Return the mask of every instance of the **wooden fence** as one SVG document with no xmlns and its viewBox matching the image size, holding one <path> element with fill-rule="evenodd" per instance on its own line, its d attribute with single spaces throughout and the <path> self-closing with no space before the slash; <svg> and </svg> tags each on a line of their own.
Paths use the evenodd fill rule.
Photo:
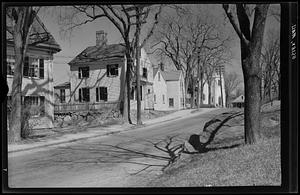
<svg viewBox="0 0 300 195">
<path fill-rule="evenodd" d="M 54 106 L 54 112 L 55 114 L 71 112 L 90 111 L 104 110 L 111 109 L 116 109 L 118 106 L 119 101 L 115 102 L 110 102 L 92 103 L 72 103 L 58 104 Z"/>
</svg>

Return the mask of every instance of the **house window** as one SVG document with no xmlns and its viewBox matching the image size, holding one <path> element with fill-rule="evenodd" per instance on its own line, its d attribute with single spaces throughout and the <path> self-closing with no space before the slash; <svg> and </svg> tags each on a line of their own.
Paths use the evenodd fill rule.
<svg viewBox="0 0 300 195">
<path fill-rule="evenodd" d="M 169 107 L 174 107 L 174 98 L 169 98 Z"/>
<path fill-rule="evenodd" d="M 7 58 L 7 75 L 14 75 L 15 60 L 14 56 L 12 55 L 8 55 Z"/>
<path fill-rule="evenodd" d="M 218 104 L 221 105 L 222 100 L 220 96 L 219 96 L 218 100 Z"/>
<path fill-rule="evenodd" d="M 27 77 L 44 78 L 44 59 L 42 59 L 34 58 L 26 56 L 25 58 L 23 70 L 23 76 Z"/>
<path fill-rule="evenodd" d="M 211 101 L 213 104 L 214 102 L 214 98 L 212 96 Z"/>
<path fill-rule="evenodd" d="M 143 68 L 143 75 L 141 75 L 145 78 L 147 78 L 147 68 Z"/>
<path fill-rule="evenodd" d="M 156 103 L 156 95 L 154 93 L 154 103 Z"/>
<path fill-rule="evenodd" d="M 25 96 L 23 99 L 23 103 L 25 106 L 25 107 L 29 108 L 31 116 L 41 115 L 39 116 L 44 115 L 45 111 L 45 97 L 43 96 Z"/>
<path fill-rule="evenodd" d="M 106 101 L 107 101 L 108 98 L 107 87 L 99 87 L 97 88 L 96 89 L 96 101 L 99 102 L 99 100 Z"/>
<path fill-rule="evenodd" d="M 221 86 L 221 82 L 222 81 L 218 80 L 218 86 Z"/>
<path fill-rule="evenodd" d="M 205 99 L 205 94 L 203 92 L 202 96 L 203 102 Z"/>
<path fill-rule="evenodd" d="M 88 102 L 90 101 L 89 88 L 85 87 L 87 88 L 80 88 L 79 91 L 79 102 Z"/>
<path fill-rule="evenodd" d="M 158 81 L 160 81 L 160 71 L 158 74 Z"/>
<path fill-rule="evenodd" d="M 79 67 L 78 70 L 78 77 L 79 79 L 84 78 L 89 78 L 89 67 L 88 66 L 86 67 Z"/>
<path fill-rule="evenodd" d="M 65 89 L 60 89 L 60 102 L 63 103 L 65 102 Z"/>
<path fill-rule="evenodd" d="M 118 64 L 113 64 L 111 65 L 107 65 L 107 77 L 119 76 L 118 75 Z"/>
<path fill-rule="evenodd" d="M 151 92 L 150 88 L 149 90 L 148 88 L 148 94 L 152 93 Z"/>
<path fill-rule="evenodd" d="M 165 104 L 165 95 L 162 95 L 163 104 Z"/>
<path fill-rule="evenodd" d="M 37 96 L 25 96 L 24 99 L 24 105 L 27 106 L 38 105 L 39 103 L 39 99 L 38 101 L 39 97 Z"/>
</svg>

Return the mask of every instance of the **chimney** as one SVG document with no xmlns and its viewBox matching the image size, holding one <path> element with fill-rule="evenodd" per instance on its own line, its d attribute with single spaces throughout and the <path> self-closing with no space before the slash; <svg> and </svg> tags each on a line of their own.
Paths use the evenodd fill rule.
<svg viewBox="0 0 300 195">
<path fill-rule="evenodd" d="M 107 33 L 106 33 L 102 30 L 98 31 L 96 31 L 96 46 L 106 46 L 107 42 L 107 38 L 106 37 Z"/>
<path fill-rule="evenodd" d="M 164 71 L 164 64 L 162 62 L 159 64 L 159 68 L 163 71 Z"/>
</svg>

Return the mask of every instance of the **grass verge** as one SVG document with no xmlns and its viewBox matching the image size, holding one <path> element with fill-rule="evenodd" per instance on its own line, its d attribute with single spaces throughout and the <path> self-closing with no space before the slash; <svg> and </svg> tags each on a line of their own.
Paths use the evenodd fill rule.
<svg viewBox="0 0 300 195">
<path fill-rule="evenodd" d="M 281 169 L 280 146 L 280 124 L 272 125 L 268 124 L 269 119 L 278 118 L 279 111 L 275 111 L 271 114 L 262 114 L 262 127 L 263 139 L 254 145 L 243 145 L 243 137 L 239 136 L 233 136 L 229 139 L 218 140 L 218 143 L 223 142 L 222 145 L 226 145 L 227 149 L 212 146 L 212 150 L 206 153 L 190 155 L 186 156 L 170 167 L 160 176 L 149 182 L 147 186 L 154 187 L 194 187 L 217 186 L 277 186 L 281 184 Z M 227 147 L 231 145 L 233 147 Z"/>
</svg>

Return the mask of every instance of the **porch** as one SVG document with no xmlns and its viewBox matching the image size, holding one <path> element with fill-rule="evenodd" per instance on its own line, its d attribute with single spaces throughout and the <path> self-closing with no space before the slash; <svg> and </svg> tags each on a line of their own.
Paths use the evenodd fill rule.
<svg viewBox="0 0 300 195">
<path fill-rule="evenodd" d="M 72 112 L 92 111 L 109 110 L 118 108 L 118 106 L 119 102 L 117 101 L 113 102 L 98 102 L 88 103 L 90 102 L 82 103 L 63 103 L 54 105 L 54 114 L 62 114 Z"/>
</svg>

